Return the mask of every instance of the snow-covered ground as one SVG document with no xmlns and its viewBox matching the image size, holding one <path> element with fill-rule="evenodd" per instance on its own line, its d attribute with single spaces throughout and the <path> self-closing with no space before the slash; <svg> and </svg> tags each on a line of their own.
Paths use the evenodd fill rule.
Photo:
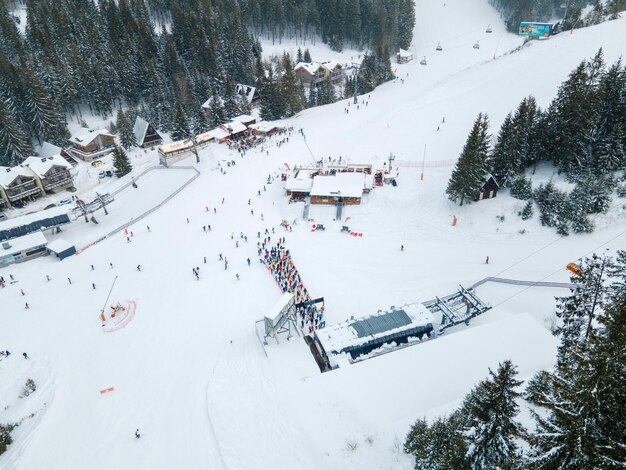
<svg viewBox="0 0 626 470">
<path fill-rule="evenodd" d="M 306 143 L 316 159 L 339 157 L 380 167 L 392 151 L 400 172 L 397 187 L 376 188 L 357 206 L 345 208 L 343 218 L 362 238 L 342 234 L 332 208 L 312 206 L 310 217 L 327 225 L 326 232 L 312 232 L 302 217 L 303 204 L 288 204 L 280 178 L 266 185 L 268 175 L 277 176 L 285 167 L 313 161 L 302 136 L 295 131 L 284 146 L 252 150 L 243 158 L 215 144 L 202 151 L 200 165 L 191 157 L 180 164 L 195 166 L 202 175 L 161 208 L 128 229 L 133 232 L 130 244 L 122 232 L 61 263 L 51 256 L 0 270 L 0 275 L 18 280 L 0 291 L 0 347 L 14 353 L 0 362 L 0 422 L 19 422 L 14 443 L 0 459 L 0 467 L 14 469 L 81 468 L 363 469 L 412 469 L 411 460 L 400 452 L 409 424 L 420 416 L 432 417 L 450 411 L 479 379 L 506 357 L 515 360 L 523 379 L 553 363 L 556 343 L 549 331 L 555 295 L 565 295 L 566 290 L 483 284 L 477 294 L 495 307 L 467 327 L 457 327 L 443 337 L 321 375 L 302 339 L 261 346 L 253 326 L 280 297 L 279 289 L 256 257 L 257 232 L 275 228 L 273 238 L 283 236 L 310 293 L 325 298 L 328 323 L 442 295 L 490 275 L 530 280 L 568 281 L 567 263 L 591 252 L 623 247 L 626 222 L 624 202 L 615 202 L 609 213 L 596 219 L 598 229 L 593 234 L 561 238 L 534 219 L 523 223 L 516 214 L 523 204 L 503 192 L 495 199 L 461 207 L 451 205 L 443 195 L 452 167 L 427 168 L 423 182 L 419 177 L 425 144 L 428 161 L 448 161 L 457 157 L 478 111 L 489 113 L 494 128 L 530 92 L 544 107 L 555 94 L 557 86 L 578 63 L 603 47 L 607 63 L 618 59 L 626 42 L 626 18 L 560 35 L 506 55 L 522 41 L 504 32 L 503 25 L 486 1 L 418 1 L 414 51 L 427 56 L 427 67 L 416 61 L 397 67 L 398 80 L 381 86 L 345 113 L 346 101 L 306 111 L 286 122 L 305 131 Z M 81 246 L 158 204 L 190 177 L 186 170 L 155 170 L 118 195 L 96 227 L 79 219 L 59 235 Z M 104 334 L 98 315 L 116 278 L 109 302 L 133 300 L 138 305 L 134 319 L 122 330 Z M 108 179 L 84 193 L 111 192 L 125 182 Z M 137 173 L 158 161 L 154 152 L 137 155 Z M 39 389 L 29 397 L 17 398 L 26 379 L 32 376 Z M 225 158 L 238 162 L 223 174 L 215 167 Z M 283 219 L 299 222 L 289 234 L 278 225 Z M 322 60 L 326 48 L 316 43 L 313 57 Z M 217 259 L 220 252 L 231 261 L 227 271 Z M 200 267 L 200 282 L 193 277 L 192 267 Z M 437 41 L 445 48 L 435 55 Z M 495 33 L 483 33 L 489 23 Z M 453 212 L 460 222 L 451 226 Z M 138 427 L 143 438 L 132 437 Z M 481 50 L 471 48 L 480 39 Z"/>
</svg>

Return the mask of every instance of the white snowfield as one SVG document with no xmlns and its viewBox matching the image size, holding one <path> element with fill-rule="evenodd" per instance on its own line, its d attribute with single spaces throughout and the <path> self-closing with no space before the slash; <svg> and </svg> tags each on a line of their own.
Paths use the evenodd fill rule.
<svg viewBox="0 0 626 470">
<path fill-rule="evenodd" d="M 501 55 L 521 44 L 522 39 L 504 32 L 502 22 L 485 0 L 418 1 L 413 63 L 397 66 L 398 79 L 363 97 L 345 113 L 346 101 L 306 111 L 286 122 L 296 128 L 282 147 L 274 145 L 282 136 L 242 158 L 224 145 L 211 144 L 200 152 L 200 165 L 192 156 L 178 164 L 195 166 L 202 175 L 150 216 L 128 227 L 130 243 L 123 231 L 60 263 L 53 255 L 0 270 L 8 285 L 0 291 L 0 349 L 13 352 L 0 362 L 0 423 L 22 422 L 13 432 L 14 442 L 0 459 L 2 469 L 287 469 L 413 469 L 413 463 L 400 449 L 409 425 L 418 417 L 443 415 L 457 406 L 471 387 L 502 360 L 512 358 L 524 379 L 554 362 L 556 343 L 548 329 L 556 295 L 567 295 L 567 290 L 484 284 L 477 294 L 495 307 L 468 326 L 457 327 L 436 339 L 321 375 L 302 338 L 269 342 L 265 353 L 255 334 L 254 322 L 262 318 L 282 295 L 274 280 L 256 256 L 258 233 L 269 229 L 272 244 L 282 235 L 311 297 L 325 297 L 327 324 L 450 293 L 460 284 L 467 286 L 487 276 L 568 282 L 567 263 L 594 251 L 624 247 L 626 220 L 623 199 L 596 220 L 594 234 L 562 238 L 539 224 L 537 216 L 523 223 L 517 215 L 523 204 L 503 191 L 494 199 L 460 207 L 451 205 L 443 195 L 452 167 L 428 168 L 420 182 L 424 144 L 428 162 L 444 162 L 457 157 L 478 111 L 490 114 L 493 131 L 524 96 L 533 93 L 542 107 L 554 96 L 558 85 L 577 64 L 603 47 L 608 64 L 618 59 L 626 43 L 626 18 L 534 43 L 511 55 Z M 312 206 L 309 216 L 327 227 L 314 233 L 302 218 L 303 204 L 288 204 L 280 174 L 285 167 L 312 163 L 300 127 L 316 160 L 340 157 L 352 163 L 372 163 L 377 170 L 393 151 L 399 171 L 398 186 L 375 187 L 358 206 L 345 207 L 341 221 L 334 221 L 335 207 Z M 81 248 L 157 205 L 190 178 L 191 170 L 154 170 L 117 195 L 106 216 L 97 211 L 98 226 L 78 219 L 56 236 Z M 104 333 L 99 316 L 101 308 L 130 301 L 137 303 L 134 318 L 119 331 Z M 125 180 L 110 179 L 79 194 L 84 201 L 122 186 Z M 319 45 L 312 49 L 313 59 L 347 61 L 356 51 L 334 54 Z M 156 151 L 133 153 L 136 173 L 157 161 Z M 27 378 L 35 380 L 38 389 L 29 397 L 17 398 Z M 280 227 L 281 220 L 298 221 L 290 233 Z M 356 238 L 340 231 L 344 224 L 364 235 Z M 536 177 L 548 179 L 551 171 L 543 166 Z M 218 259 L 219 253 L 229 259 L 228 271 Z M 105 299 L 116 276 L 116 283 L 107 305 Z M 191 273 L 199 266 L 200 281 Z M 429 65 L 418 65 L 425 54 Z M 434 54 L 439 41 L 444 51 Z M 268 173 L 277 179 L 267 185 Z M 483 32 L 490 23 L 493 34 Z"/>
</svg>

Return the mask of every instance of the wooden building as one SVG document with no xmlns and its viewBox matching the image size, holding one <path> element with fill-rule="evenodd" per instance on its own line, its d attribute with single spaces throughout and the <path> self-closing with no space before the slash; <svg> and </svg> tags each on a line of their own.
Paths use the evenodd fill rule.
<svg viewBox="0 0 626 470">
<path fill-rule="evenodd" d="M 341 81 L 343 77 L 343 67 L 336 61 L 330 60 L 323 62 L 299 62 L 294 68 L 295 76 L 303 83 L 309 85 L 316 85 L 328 78 L 334 83 Z"/>
<path fill-rule="evenodd" d="M 368 183 L 366 178 L 372 179 L 371 175 L 365 175 L 361 173 L 352 173 L 343 172 L 330 175 L 319 175 L 314 177 L 312 186 L 310 192 L 311 204 L 360 204 L 363 193 L 368 187 Z M 371 183 L 369 187 L 371 190 Z"/>
<path fill-rule="evenodd" d="M 135 122 L 133 130 L 137 146 L 144 148 L 150 148 L 159 145 L 164 141 L 155 128 L 149 123 L 139 116 L 137 116 Z"/>
<path fill-rule="evenodd" d="M 71 155 L 86 161 L 91 161 L 113 152 L 115 145 L 115 138 L 107 129 L 89 130 L 85 129 L 80 133 L 74 136 L 69 141 L 73 144 L 67 150 Z"/>
<path fill-rule="evenodd" d="M 409 62 L 414 59 L 413 58 L 413 54 L 410 52 L 403 49 L 399 49 L 399 50 L 396 57 L 397 57 L 397 62 L 400 64 L 404 64 Z"/>
<path fill-rule="evenodd" d="M 38 178 L 44 191 L 48 193 L 61 191 L 73 185 L 73 179 L 70 172 L 72 165 L 64 159 L 61 155 L 57 154 L 49 157 L 29 157 L 22 163 L 21 167 L 28 167 Z"/>
<path fill-rule="evenodd" d="M 36 199 L 43 194 L 44 190 L 41 182 L 35 173 L 27 167 L 0 167 L 0 204 L 7 207 L 16 206 L 20 206 L 25 202 Z"/>
<path fill-rule="evenodd" d="M 484 199 L 495 198 L 497 194 L 499 187 L 498 183 L 492 175 L 488 174 L 486 178 L 485 182 L 481 188 L 481 190 L 476 194 L 475 199 L 476 201 Z"/>
<path fill-rule="evenodd" d="M 242 97 L 246 101 L 248 105 L 252 106 L 256 104 L 260 98 L 259 92 L 256 87 L 243 84 L 236 84 L 236 93 Z"/>
</svg>

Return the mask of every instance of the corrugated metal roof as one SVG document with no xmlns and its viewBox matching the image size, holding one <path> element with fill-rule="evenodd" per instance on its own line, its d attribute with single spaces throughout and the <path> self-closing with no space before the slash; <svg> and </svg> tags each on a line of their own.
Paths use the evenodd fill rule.
<svg viewBox="0 0 626 470">
<path fill-rule="evenodd" d="M 364 320 L 356 321 L 350 325 L 356 332 L 358 337 L 363 337 L 373 335 L 407 325 L 411 323 L 411 319 L 404 310 L 395 310 L 379 316 L 373 316 Z"/>
</svg>

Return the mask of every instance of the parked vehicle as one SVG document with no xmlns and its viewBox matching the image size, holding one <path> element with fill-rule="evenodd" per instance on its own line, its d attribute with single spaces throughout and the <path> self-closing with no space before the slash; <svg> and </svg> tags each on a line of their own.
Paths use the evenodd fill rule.
<svg viewBox="0 0 626 470">
<path fill-rule="evenodd" d="M 58 202 L 59 205 L 65 205 L 73 203 L 71 198 L 67 198 Z"/>
<path fill-rule="evenodd" d="M 70 187 L 69 188 L 68 186 L 67 191 L 71 192 L 75 192 L 78 190 L 73 186 Z"/>
<path fill-rule="evenodd" d="M 103 164 L 105 163 L 100 160 L 95 160 L 90 164 L 94 167 L 99 167 L 105 165 Z"/>
</svg>

